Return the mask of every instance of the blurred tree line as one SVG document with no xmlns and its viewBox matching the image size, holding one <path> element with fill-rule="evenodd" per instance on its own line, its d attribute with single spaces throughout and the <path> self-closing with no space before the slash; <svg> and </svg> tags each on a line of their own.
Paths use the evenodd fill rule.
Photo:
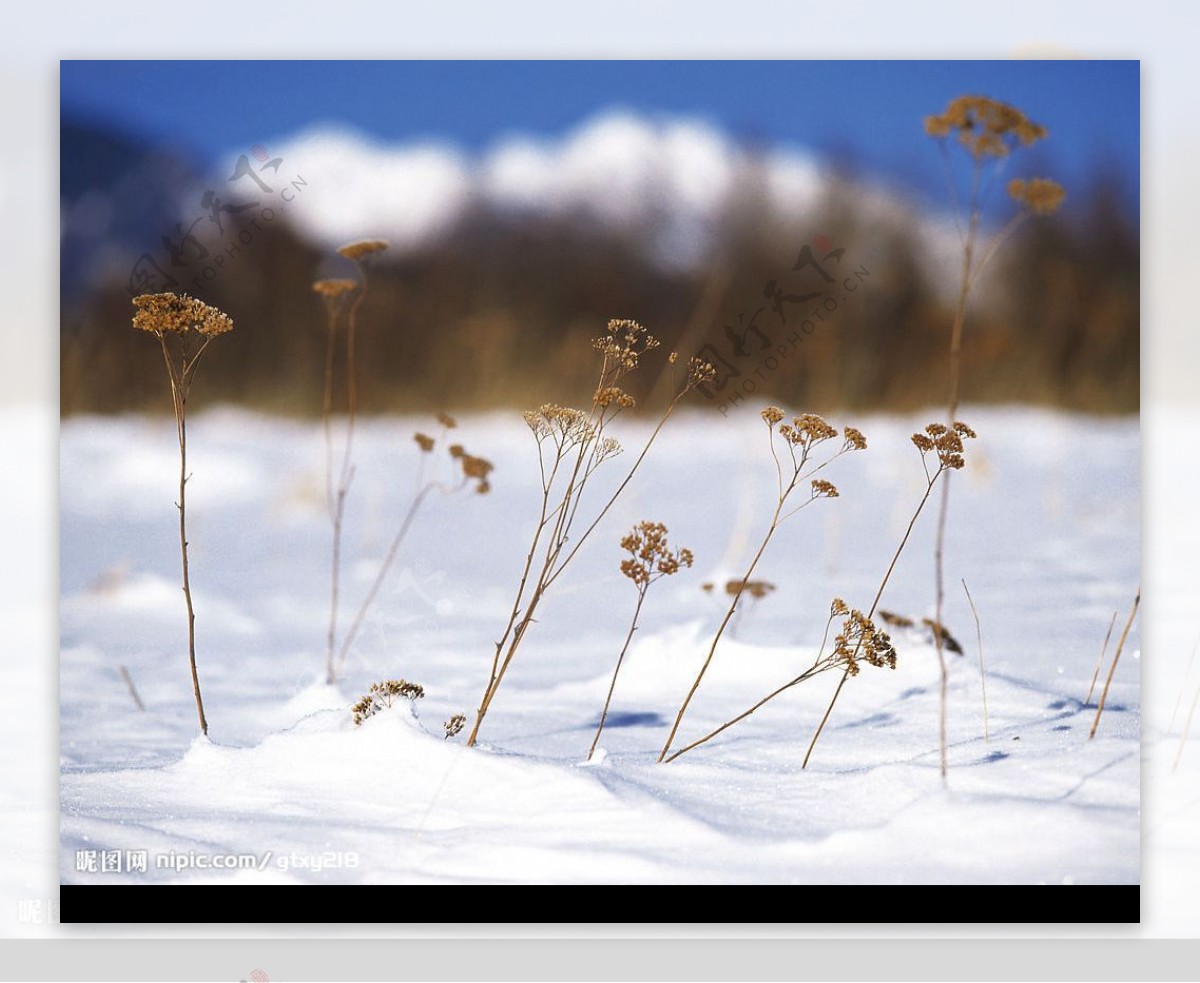
<svg viewBox="0 0 1200 983">
<path fill-rule="evenodd" d="M 363 412 L 453 410 L 579 402 L 589 396 L 596 366 L 589 342 L 612 316 L 637 318 L 664 342 L 645 372 L 630 377 L 630 389 L 642 400 L 670 385 L 665 353 L 702 354 L 718 365 L 720 389 L 693 401 L 720 408 L 737 392 L 752 405 L 767 399 L 800 409 L 912 409 L 944 400 L 952 301 L 961 259 L 930 244 L 912 221 L 867 219 L 851 186 L 834 187 L 821 207 L 802 220 L 779 220 L 751 182 L 712 238 L 721 245 L 702 262 L 684 267 L 654 260 L 638 230 L 614 231 L 581 215 L 513 216 L 478 207 L 444 237 L 419 249 L 386 253 L 374 264 L 359 327 L 359 406 Z M 1102 182 L 1072 195 L 1071 207 L 1059 217 L 1030 220 L 1002 247 L 972 303 L 964 338 L 963 393 L 967 402 L 1024 402 L 1097 412 L 1136 412 L 1139 404 L 1139 238 L 1136 223 L 1123 216 L 1112 187 Z M 195 398 L 294 414 L 320 413 L 327 327 L 323 305 L 310 286 L 320 276 L 353 276 L 353 265 L 305 240 L 278 219 L 228 260 L 219 275 L 190 292 L 229 313 L 237 328 L 207 357 Z M 168 411 L 158 347 L 132 330 L 129 277 L 115 274 L 85 292 L 62 298 L 61 399 L 62 412 Z"/>
</svg>

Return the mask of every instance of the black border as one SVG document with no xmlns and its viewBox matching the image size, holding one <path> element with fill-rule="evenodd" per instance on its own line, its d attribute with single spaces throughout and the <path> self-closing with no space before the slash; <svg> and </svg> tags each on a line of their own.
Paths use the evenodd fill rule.
<svg viewBox="0 0 1200 983">
<path fill-rule="evenodd" d="M 500 909 L 488 906 L 489 918 L 471 918 L 480 907 L 465 903 L 464 887 L 444 885 L 65 885 L 60 887 L 60 920 L 72 924 L 396 924 L 397 902 L 403 900 L 407 913 L 421 906 L 440 920 L 453 915 L 457 924 L 604 924 L 628 908 L 617 893 L 635 885 L 475 886 L 470 890 L 487 891 L 490 886 L 511 900 Z M 642 924 L 736 924 L 836 926 L 871 924 L 1128 924 L 1141 922 L 1140 885 L 971 885 L 967 886 L 909 885 L 637 885 L 648 912 L 655 912 L 659 920 Z M 511 903 L 516 892 L 522 895 L 518 904 Z"/>
</svg>

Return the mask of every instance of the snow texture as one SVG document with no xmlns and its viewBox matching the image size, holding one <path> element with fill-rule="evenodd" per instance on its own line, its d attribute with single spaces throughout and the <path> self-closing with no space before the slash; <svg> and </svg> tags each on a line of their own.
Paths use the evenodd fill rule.
<svg viewBox="0 0 1200 983">
<path fill-rule="evenodd" d="M 735 407 L 727 416 L 685 413 L 672 420 L 628 490 L 548 597 L 485 721 L 477 749 L 443 739 L 442 721 L 476 707 L 537 512 L 535 445 L 516 412 L 464 418 L 454 438 L 497 463 L 491 495 L 434 496 L 415 528 L 335 688 L 322 681 L 330 546 L 320 426 L 220 408 L 189 420 L 189 528 L 198 653 L 211 739 L 199 739 L 188 674 L 175 507 L 177 463 L 172 422 L 134 417 L 66 420 L 61 437 L 61 871 L 64 883 L 207 882 L 1136 883 L 1139 879 L 1139 622 L 1132 628 L 1093 741 L 1094 702 L 1083 704 L 1112 612 L 1120 632 L 1139 580 L 1138 422 L 1020 409 L 969 409 L 962 414 L 979 433 L 967 471 L 954 475 L 948 538 L 946 622 L 966 651 L 950 658 L 948 784 L 938 774 L 936 653 L 923 632 L 897 632 L 898 669 L 865 669 L 847 685 L 806 771 L 803 752 L 838 680 L 830 673 L 793 689 L 712 741 L 665 767 L 654 760 L 723 611 L 700 584 L 740 577 L 773 507 L 774 470 L 756 407 Z M 818 502 L 782 526 L 756 573 L 779 589 L 747 607 L 721 646 L 680 732 L 685 744 L 741 711 L 812 662 L 833 596 L 866 608 L 925 485 L 911 435 L 927 415 L 833 418 L 864 430 L 871 448 L 828 469 L 842 497 Z M 423 419 L 360 420 L 345 542 L 343 626 L 349 621 L 411 496 Z M 620 534 L 641 518 L 664 521 L 674 542 L 694 549 L 697 567 L 653 586 L 618 684 L 597 760 L 583 764 L 636 595 L 618 571 Z M 1196 818 L 1194 753 L 1168 775 L 1180 727 L 1149 733 L 1144 755 L 1156 788 L 1156 823 L 1147 833 L 1196 860 L 1181 828 Z M 924 513 L 881 606 L 917 618 L 932 616 L 934 510 Z M 427 695 L 354 725 L 347 707 L 375 680 L 393 676 L 421 682 Z M 148 872 L 80 872 L 78 858 L 98 850 L 148 851 Z M 598 472 L 594 503 L 621 478 L 649 427 L 636 421 L 620 429 L 626 452 Z M 984 741 L 978 649 L 962 578 L 978 606 L 986 656 L 990 740 Z M 194 857 L 249 856 L 238 869 L 197 868 Z M 126 666 L 147 709 L 138 710 L 119 671 Z"/>
</svg>

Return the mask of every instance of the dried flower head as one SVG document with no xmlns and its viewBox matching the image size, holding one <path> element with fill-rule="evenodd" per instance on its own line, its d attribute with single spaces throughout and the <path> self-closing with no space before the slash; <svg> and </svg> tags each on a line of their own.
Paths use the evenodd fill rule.
<svg viewBox="0 0 1200 983">
<path fill-rule="evenodd" d="M 778 432 L 789 444 L 808 449 L 823 441 L 837 436 L 839 432 L 818 415 L 809 413 L 794 417 L 791 424 L 784 424 L 779 427 Z"/>
<path fill-rule="evenodd" d="M 459 462 L 465 481 L 474 480 L 476 484 L 476 493 L 485 494 L 489 492 L 491 488 L 488 478 L 495 466 L 487 459 L 468 453 L 461 444 L 453 444 L 447 449 L 450 456 Z"/>
<path fill-rule="evenodd" d="M 865 436 L 857 429 L 853 427 L 844 427 L 843 433 L 847 449 L 862 450 L 867 448 L 867 442 Z"/>
<path fill-rule="evenodd" d="M 427 453 L 432 451 L 435 445 L 434 439 L 422 433 L 419 432 L 414 434 L 414 439 L 420 447 L 421 451 Z"/>
<path fill-rule="evenodd" d="M 336 251 L 343 257 L 356 261 L 363 261 L 387 249 L 388 245 L 386 240 L 363 240 L 350 243 L 341 247 Z"/>
<path fill-rule="evenodd" d="M 811 482 L 812 490 L 811 494 L 813 498 L 823 497 L 828 498 L 840 497 L 837 489 L 831 482 L 821 479 L 813 479 Z"/>
<path fill-rule="evenodd" d="M 594 450 L 594 454 L 591 466 L 594 467 L 606 460 L 621 453 L 623 449 L 617 439 L 610 437 L 603 437 L 597 444 Z"/>
<path fill-rule="evenodd" d="M 761 417 L 767 425 L 772 427 L 784 419 L 784 414 L 781 409 L 775 406 L 769 406 L 761 411 Z"/>
<path fill-rule="evenodd" d="M 605 334 L 593 341 L 593 347 L 603 355 L 605 360 L 601 383 L 608 385 L 637 366 L 642 355 L 659 346 L 660 342 L 636 321 L 628 319 L 610 319 Z"/>
<path fill-rule="evenodd" d="M 233 330 L 232 318 L 215 308 L 191 296 L 166 293 L 139 295 L 132 300 L 136 310 L 132 323 L 135 329 L 149 332 L 161 337 L 167 332 L 185 333 L 192 329 L 211 338 Z"/>
<path fill-rule="evenodd" d="M 453 715 L 443 724 L 445 735 L 444 739 L 448 740 L 454 737 L 462 731 L 466 721 L 465 715 L 458 713 Z"/>
<path fill-rule="evenodd" d="M 914 623 L 913 619 L 888 610 L 880 609 L 878 613 L 881 620 L 890 625 L 901 628 L 908 628 L 913 627 Z"/>
<path fill-rule="evenodd" d="M 589 420 L 588 415 L 579 410 L 552 404 L 544 404 L 535 411 L 528 411 L 523 414 L 525 421 L 539 441 L 549 436 L 560 449 L 588 441 L 594 435 L 595 429 Z"/>
<path fill-rule="evenodd" d="M 846 615 L 848 613 L 848 609 L 843 599 L 835 597 L 831 604 L 831 617 L 842 616 Z"/>
<path fill-rule="evenodd" d="M 469 479 L 484 480 L 494 469 L 494 465 L 489 461 L 481 457 L 469 454 L 464 452 L 459 458 L 464 476 Z"/>
<path fill-rule="evenodd" d="M 922 457 L 931 452 L 936 452 L 938 463 L 938 472 L 949 469 L 961 469 L 965 464 L 963 438 L 973 439 L 977 436 L 971 427 L 957 420 L 951 427 L 938 423 L 930 423 L 924 428 L 925 432 L 913 434 L 911 440 L 921 453 Z"/>
<path fill-rule="evenodd" d="M 717 377 L 716 369 L 710 362 L 693 356 L 689 361 L 686 388 L 691 389 L 703 384 L 713 383 Z"/>
<path fill-rule="evenodd" d="M 636 404 L 635 398 L 615 386 L 608 386 L 600 389 L 595 394 L 594 401 L 597 406 L 606 407 L 615 404 L 621 408 L 633 408 Z"/>
<path fill-rule="evenodd" d="M 762 580 L 729 580 L 724 587 L 727 595 L 732 596 L 742 593 L 747 593 L 755 600 L 761 599 L 776 589 L 776 585 L 768 581 Z"/>
<path fill-rule="evenodd" d="M 1017 108 L 997 100 L 981 96 L 961 96 L 951 101 L 943 114 L 926 117 L 924 125 L 926 133 L 932 137 L 940 139 L 956 133 L 961 145 L 976 159 L 987 157 L 1004 157 L 1019 146 L 1027 146 L 1048 135 L 1045 127 L 1031 121 Z"/>
<path fill-rule="evenodd" d="M 1035 214 L 1044 215 L 1052 214 L 1057 211 L 1066 197 L 1065 189 L 1058 183 L 1050 179 L 1042 178 L 1035 178 L 1027 180 L 1014 179 L 1009 182 L 1008 191 L 1011 198 Z"/>
<path fill-rule="evenodd" d="M 351 707 L 354 723 L 359 726 L 368 718 L 390 707 L 401 698 L 413 701 L 423 698 L 424 690 L 422 686 L 403 679 L 391 679 L 371 684 L 367 694 Z"/>
<path fill-rule="evenodd" d="M 944 649 L 959 655 L 964 654 L 961 644 L 953 637 L 944 625 L 929 618 L 924 618 L 921 623 L 929 629 L 936 643 L 939 638 Z"/>
<path fill-rule="evenodd" d="M 667 540 L 667 528 L 661 523 L 642 521 L 635 526 L 632 531 L 621 539 L 620 547 L 631 555 L 620 563 L 620 572 L 642 590 L 659 577 L 676 574 L 682 567 L 691 567 L 694 561 L 693 552 L 688 548 L 671 549 Z"/>
<path fill-rule="evenodd" d="M 457 420 L 445 412 L 438 412 L 436 415 L 437 422 L 445 429 L 453 429 L 457 427 Z"/>
<path fill-rule="evenodd" d="M 871 619 L 856 609 L 850 611 L 842 624 L 841 630 L 834 640 L 833 663 L 843 665 L 848 675 L 855 676 L 860 672 L 859 661 L 866 661 L 870 666 L 896 668 L 896 653 L 888 634 L 878 629 Z"/>
<path fill-rule="evenodd" d="M 358 288 L 358 284 L 355 280 L 342 278 L 316 280 L 312 285 L 312 290 L 328 300 L 336 300 Z"/>
</svg>

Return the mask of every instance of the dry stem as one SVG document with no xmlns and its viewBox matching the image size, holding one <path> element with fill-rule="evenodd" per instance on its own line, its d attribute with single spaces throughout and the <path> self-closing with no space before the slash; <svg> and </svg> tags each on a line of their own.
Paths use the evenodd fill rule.
<svg viewBox="0 0 1200 983">
<path fill-rule="evenodd" d="M 1097 661 L 1089 690 L 1084 701 L 1085 706 L 1090 702 L 1107 649 L 1118 612 L 1114 611 L 1113 615 L 1100 652 Z"/>
<path fill-rule="evenodd" d="M 326 682 L 332 684 L 337 678 L 334 656 L 340 588 L 341 544 L 346 498 L 354 473 L 352 453 L 356 416 L 357 390 L 355 366 L 355 340 L 358 312 L 367 292 L 368 281 L 365 264 L 361 261 L 355 261 L 360 283 L 349 310 L 346 337 L 346 367 L 347 421 L 342 463 L 336 491 L 331 506 L 333 533 L 331 569 L 331 591 L 329 624 L 327 633 Z M 332 399 L 332 331 L 330 345 L 327 350 L 326 385 L 327 489 L 332 485 L 332 453 L 331 449 L 329 411 Z"/>
<path fill-rule="evenodd" d="M 986 677 L 984 653 L 979 616 L 964 578 L 962 582 L 974 619 L 977 633 L 977 642 L 979 650 L 981 687 L 983 710 L 983 719 L 985 743 L 990 743 L 988 724 L 988 717 L 986 693 Z"/>
<path fill-rule="evenodd" d="M 587 760 L 591 760 L 594 754 L 601 735 L 615 687 L 616 680 L 625 656 L 637 626 L 637 621 L 646 596 L 648 584 L 642 584 L 639 589 L 637 602 L 628 632 L 618 658 L 606 697 L 602 712 L 595 735 L 589 750 Z"/>
<path fill-rule="evenodd" d="M 1094 738 L 1119 658 L 1133 622 L 1140 602 L 1140 587 L 1134 601 L 1128 618 L 1117 646 L 1112 663 L 1103 688 L 1091 730 L 1089 734 L 1089 740 Z"/>
</svg>

